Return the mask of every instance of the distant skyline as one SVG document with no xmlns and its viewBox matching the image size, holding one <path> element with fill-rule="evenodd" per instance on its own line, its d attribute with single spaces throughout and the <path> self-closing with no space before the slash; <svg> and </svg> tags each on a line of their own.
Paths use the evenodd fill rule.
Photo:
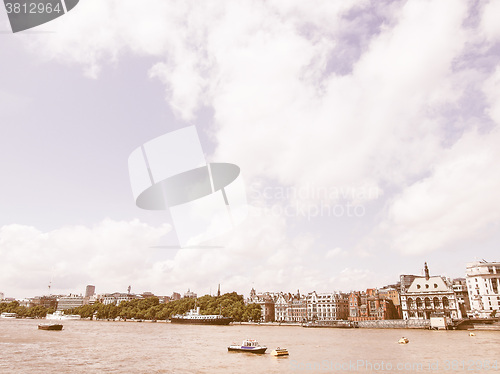
<svg viewBox="0 0 500 374">
<path fill-rule="evenodd" d="M 11 34 L 6 12 L 0 8 L 0 278 L 0 290 L 7 298 L 42 295 L 51 281 L 53 293 L 70 293 L 91 283 L 108 292 L 123 291 L 131 284 L 133 289 L 165 294 L 193 289 L 204 295 L 220 283 L 226 289 L 247 295 L 253 286 L 256 290 L 307 290 L 321 292 L 377 287 L 396 282 L 399 274 L 419 274 L 426 260 L 432 273 L 453 278 L 465 276 L 465 263 L 480 259 L 499 262 L 500 224 L 500 26 L 495 16 L 500 13 L 500 1 L 329 1 L 309 3 L 298 1 L 179 2 L 152 0 L 143 5 L 129 0 L 85 0 L 63 17 L 25 32 Z M 249 216 L 235 230 L 197 247 L 180 249 L 170 215 L 165 211 L 142 210 L 135 205 L 126 164 L 132 151 L 151 139 L 190 125 L 196 126 L 207 162 L 231 162 L 241 168 L 250 207 Z"/>
</svg>

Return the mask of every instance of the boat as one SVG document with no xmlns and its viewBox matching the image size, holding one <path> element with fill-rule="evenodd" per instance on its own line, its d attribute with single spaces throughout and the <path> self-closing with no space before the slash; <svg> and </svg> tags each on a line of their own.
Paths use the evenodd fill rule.
<svg viewBox="0 0 500 374">
<path fill-rule="evenodd" d="M 288 350 L 286 348 L 282 348 L 278 347 L 270 353 L 272 354 L 270 355 L 277 356 L 288 356 L 289 354 Z"/>
<path fill-rule="evenodd" d="M 399 339 L 398 343 L 401 344 L 407 344 L 409 343 L 409 339 L 404 337 L 400 338 L 402 339 Z"/>
<path fill-rule="evenodd" d="M 46 319 L 51 320 L 70 320 L 81 319 L 81 316 L 79 315 L 65 315 L 63 311 L 57 311 L 52 314 L 48 314 L 46 315 Z"/>
<path fill-rule="evenodd" d="M 39 324 L 38 327 L 39 330 L 50 330 L 59 331 L 63 329 L 63 325 L 61 324 Z"/>
<path fill-rule="evenodd" d="M 268 348 L 264 346 L 260 346 L 258 342 L 252 339 L 248 339 L 243 341 L 241 345 L 237 345 L 236 343 L 231 344 L 233 345 L 228 346 L 228 351 L 251 352 L 249 353 L 264 354 L 267 349 Z"/>
<path fill-rule="evenodd" d="M 17 314 L 15 313 L 3 312 L 2 314 L 1 312 L 0 318 L 9 319 L 13 319 L 17 318 Z"/>
<path fill-rule="evenodd" d="M 189 310 L 186 314 L 182 315 L 175 315 L 170 318 L 171 323 L 184 324 L 191 324 L 214 325 L 227 325 L 232 322 L 232 318 L 219 315 L 204 315 L 200 314 L 200 307 L 196 307 L 198 308 Z"/>
</svg>

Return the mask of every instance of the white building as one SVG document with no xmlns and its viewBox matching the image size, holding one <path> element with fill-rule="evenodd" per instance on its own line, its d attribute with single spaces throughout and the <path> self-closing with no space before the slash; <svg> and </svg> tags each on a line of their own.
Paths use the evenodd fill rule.
<svg viewBox="0 0 500 374">
<path fill-rule="evenodd" d="M 424 265 L 425 276 L 415 276 L 409 287 L 400 294 L 403 319 L 430 319 L 431 316 L 437 316 L 450 317 L 454 319 L 461 319 L 462 315 L 456 294 L 451 283 L 446 278 L 439 276 L 430 276 L 426 262 Z"/>
<path fill-rule="evenodd" d="M 493 311 L 500 312 L 500 262 L 488 262 L 484 260 L 466 264 L 466 275 L 467 287 L 471 308 L 470 316 L 484 318 L 489 317 Z"/>
<path fill-rule="evenodd" d="M 61 311 L 64 310 L 75 308 L 84 305 L 84 297 L 80 295 L 71 295 L 67 296 L 63 296 L 59 298 L 57 306 L 57 310 Z"/>
<path fill-rule="evenodd" d="M 279 293 L 276 299 L 275 304 L 275 321 L 280 322 L 304 322 L 307 318 L 307 302 L 305 297 L 301 295 L 299 291 L 296 292 L 298 293 L 294 295 L 290 293 Z"/>
<path fill-rule="evenodd" d="M 321 293 L 319 294 L 314 291 L 307 295 L 307 319 L 313 321 L 327 321 L 344 320 L 348 318 L 349 313 L 348 300 L 347 296 L 339 292 L 329 293 Z"/>
<path fill-rule="evenodd" d="M 188 289 L 186 293 L 185 292 L 183 298 L 197 298 L 197 294 L 193 292 Z"/>
<path fill-rule="evenodd" d="M 129 301 L 138 298 L 142 298 L 132 294 L 127 293 L 123 293 L 115 292 L 117 293 L 109 294 L 105 294 L 98 298 L 105 305 L 111 304 L 118 305 L 123 301 Z"/>
</svg>

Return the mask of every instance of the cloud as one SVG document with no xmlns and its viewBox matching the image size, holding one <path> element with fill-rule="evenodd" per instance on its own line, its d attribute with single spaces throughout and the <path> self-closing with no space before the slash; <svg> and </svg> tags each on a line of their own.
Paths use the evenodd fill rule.
<svg viewBox="0 0 500 374">
<path fill-rule="evenodd" d="M 343 250 L 341 248 L 337 247 L 338 248 L 331 249 L 326 252 L 325 258 L 328 259 L 336 258 L 341 256 L 345 256 L 347 253 Z"/>
<path fill-rule="evenodd" d="M 466 39 L 461 26 L 468 10 L 463 2 L 408 2 L 379 9 L 364 1 L 341 4 L 318 3 L 312 7 L 299 2 L 211 2 L 203 4 L 153 1 L 136 12 L 132 2 L 123 0 L 103 2 L 87 0 L 76 14 L 55 21 L 56 33 L 46 38 L 34 48 L 51 59 L 82 64 L 90 76 L 97 77 L 102 64 L 115 62 L 128 53 L 157 58 L 149 71 L 150 76 L 158 79 L 165 85 L 167 101 L 177 115 L 187 121 L 192 121 L 201 107 L 208 106 L 214 109 L 214 126 L 209 130 L 217 145 L 213 160 L 230 160 L 241 167 L 249 181 L 262 178 L 281 185 L 324 187 L 382 189 L 385 184 L 402 184 L 426 172 L 428 167 L 439 155 L 442 123 L 427 115 L 429 107 L 457 97 L 450 87 L 449 72 L 452 63 L 464 46 Z M 336 54 L 350 47 L 357 49 L 346 58 L 336 59 Z M 340 69 L 336 63 L 349 64 Z"/>
<path fill-rule="evenodd" d="M 340 291 L 346 292 L 354 290 L 364 290 L 371 287 L 380 287 L 384 284 L 378 284 L 376 280 L 378 278 L 380 282 L 380 274 L 377 274 L 370 270 L 357 268 L 346 267 L 340 271 L 337 275 L 329 279 L 329 284 L 335 285 L 337 290 L 342 290 Z"/>
<path fill-rule="evenodd" d="M 132 282 L 140 283 L 153 268 L 149 247 L 156 245 L 161 237 L 170 231 L 170 225 L 165 225 L 155 228 L 135 220 L 128 222 L 107 219 L 92 227 L 82 226 L 68 226 L 48 232 L 42 232 L 33 227 L 14 224 L 0 227 L 0 255 L 2 259 L 0 266 L 0 283 L 8 289 L 9 296 L 24 297 L 46 294 L 48 284 L 52 281 L 52 293 L 82 293 L 86 284 L 95 284 L 100 292 L 112 292 L 116 290 L 124 290 Z M 147 282 L 141 284 L 147 287 Z"/>
<path fill-rule="evenodd" d="M 418 254 L 451 248 L 465 239 L 478 238 L 488 233 L 490 225 L 500 223 L 500 200 L 498 193 L 500 186 L 500 175 L 496 172 L 499 156 L 498 145 L 500 141 L 500 132 L 497 127 L 493 132 L 481 135 L 476 132 L 468 132 L 451 148 L 435 166 L 432 175 L 411 185 L 393 199 L 388 210 L 388 219 L 380 225 L 389 235 L 394 249 L 405 254 Z"/>
<path fill-rule="evenodd" d="M 239 237 L 225 237 L 224 248 L 180 250 L 173 258 L 153 263 L 147 284 L 165 283 L 174 288 L 194 281 L 193 288 L 222 280 L 230 287 L 247 287 L 252 280 L 264 288 L 300 283 L 312 288 L 344 281 L 354 270 L 345 271 L 343 278 L 324 276 L 324 270 L 302 265 L 315 256 L 311 249 L 325 238 L 304 234 L 305 228 L 290 234 L 298 216 L 275 215 L 265 209 L 281 198 L 267 200 L 257 188 L 273 187 L 348 192 L 338 195 L 311 194 L 303 198 L 286 194 L 278 206 L 290 206 L 296 198 L 298 206 L 318 206 L 318 201 L 353 201 L 361 203 L 387 198 L 387 209 L 381 209 L 377 229 L 356 234 L 371 245 L 369 251 L 349 251 L 359 258 L 391 242 L 396 253 L 411 254 L 449 249 L 459 240 L 476 236 L 498 221 L 498 200 L 495 195 L 499 182 L 494 163 L 499 155 L 494 146 L 499 143 L 497 126 L 500 116 L 496 46 L 500 32 L 493 14 L 498 2 L 491 2 L 479 8 L 465 2 L 448 1 L 369 2 L 318 2 L 313 5 L 302 1 L 176 2 L 152 0 L 145 7 L 128 0 L 85 0 L 76 11 L 51 23 L 56 33 L 22 36 L 34 52 L 51 61 L 81 65 L 88 76 L 98 80 L 102 69 L 130 56 L 147 57 L 151 67 L 144 73 L 164 84 L 166 102 L 183 122 L 198 122 L 216 146 L 209 159 L 239 164 L 249 185 L 254 186 L 260 220 L 250 218 Z M 342 256 L 336 248 L 320 254 L 320 260 Z M 198 115 L 203 107 L 210 107 L 213 119 Z M 91 265 L 104 272 L 98 252 Z M 466 23 L 477 9 L 478 23 Z M 376 191 L 360 195 L 354 191 Z"/>
<path fill-rule="evenodd" d="M 498 41 L 500 38 L 500 27 L 494 15 L 500 13 L 500 4 L 496 1 L 488 1 L 482 8 L 481 13 L 481 17 L 480 26 L 483 33 L 489 41 Z"/>
</svg>

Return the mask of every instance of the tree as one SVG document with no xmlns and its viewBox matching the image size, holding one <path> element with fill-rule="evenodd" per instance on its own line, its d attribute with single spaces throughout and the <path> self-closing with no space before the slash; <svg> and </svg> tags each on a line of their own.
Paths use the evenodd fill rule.
<svg viewBox="0 0 500 374">
<path fill-rule="evenodd" d="M 259 304 L 251 303 L 246 306 L 245 315 L 246 319 L 252 321 L 257 322 L 261 320 L 261 307 Z"/>
</svg>

